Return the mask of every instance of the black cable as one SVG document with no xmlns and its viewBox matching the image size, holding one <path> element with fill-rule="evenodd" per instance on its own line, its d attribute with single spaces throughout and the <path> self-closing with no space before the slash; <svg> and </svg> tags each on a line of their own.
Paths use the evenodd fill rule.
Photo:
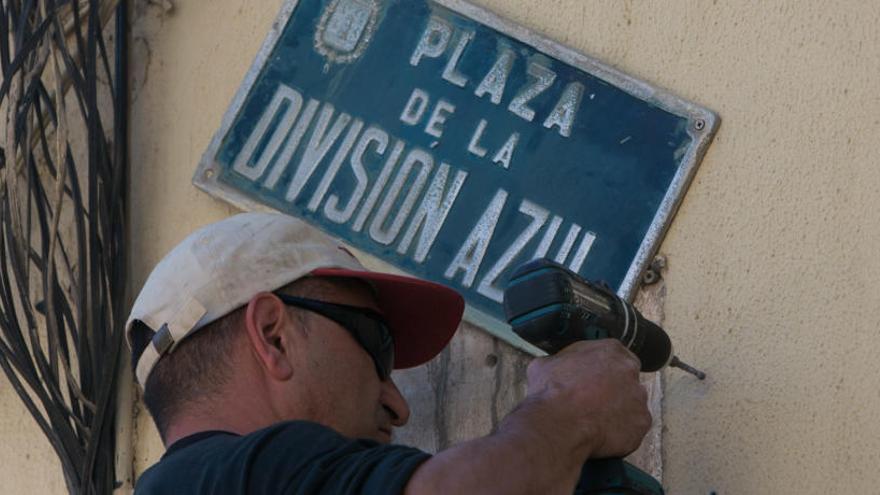
<svg viewBox="0 0 880 495">
<path fill-rule="evenodd" d="M 10 110 L 6 115 L 14 129 L 14 141 L 1 143 L 6 181 L 0 183 L 0 367 L 58 456 L 68 491 L 72 494 L 110 494 L 115 487 L 115 403 L 123 340 L 126 266 L 127 108 L 127 6 L 121 1 L 116 10 L 115 50 L 108 50 L 99 0 L 0 0 L 0 101 Z M 58 136 L 60 126 L 84 126 L 87 137 L 83 151 L 76 155 L 66 133 Z M 98 101 L 112 101 L 112 109 L 103 120 Z M 97 82 L 104 76 L 112 82 L 109 88 Z M 59 99 L 77 102 L 68 109 Z M 62 32 L 66 24 L 72 25 L 72 32 Z M 67 223 L 55 224 L 59 214 Z"/>
</svg>

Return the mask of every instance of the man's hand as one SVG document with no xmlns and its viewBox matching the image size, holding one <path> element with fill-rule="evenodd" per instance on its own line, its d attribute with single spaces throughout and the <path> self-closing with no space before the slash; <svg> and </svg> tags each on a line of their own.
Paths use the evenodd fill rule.
<svg viewBox="0 0 880 495">
<path fill-rule="evenodd" d="M 583 462 L 589 458 L 623 456 L 635 450 L 650 427 L 651 419 L 647 406 L 647 392 L 639 382 L 640 361 L 616 340 L 580 341 L 552 356 L 534 359 L 528 370 L 528 396 L 505 419 L 494 434 L 453 447 L 437 454 L 416 470 L 406 489 L 406 495 L 461 493 L 504 494 L 571 494 L 578 480 Z"/>
<path fill-rule="evenodd" d="M 647 392 L 639 381 L 640 361 L 617 340 L 605 339 L 597 341 L 578 341 L 554 355 L 533 360 L 528 367 L 528 395 L 526 402 L 539 402 L 546 415 L 556 419 L 563 435 L 581 439 L 583 449 L 590 458 L 621 457 L 637 449 L 651 425 L 651 417 L 647 405 Z"/>
</svg>

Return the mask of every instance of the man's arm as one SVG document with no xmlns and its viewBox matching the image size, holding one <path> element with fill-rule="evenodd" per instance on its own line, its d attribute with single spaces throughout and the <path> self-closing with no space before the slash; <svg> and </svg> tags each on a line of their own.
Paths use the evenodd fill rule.
<svg viewBox="0 0 880 495">
<path fill-rule="evenodd" d="M 535 359 L 528 368 L 528 396 L 505 419 L 495 433 L 444 450 L 425 462 L 415 471 L 406 488 L 406 495 L 463 493 L 500 494 L 572 494 L 585 459 L 622 456 L 636 450 L 650 427 L 651 419 L 647 406 L 647 393 L 638 380 L 640 364 L 637 359 L 618 342 L 610 340 L 577 342 L 553 356 Z"/>
</svg>

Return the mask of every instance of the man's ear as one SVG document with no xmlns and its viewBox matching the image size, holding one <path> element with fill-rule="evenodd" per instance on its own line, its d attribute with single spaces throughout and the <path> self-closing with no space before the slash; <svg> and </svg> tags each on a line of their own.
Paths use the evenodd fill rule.
<svg viewBox="0 0 880 495">
<path fill-rule="evenodd" d="M 262 292 L 252 297 L 248 304 L 245 315 L 245 325 L 248 338 L 257 361 L 270 377 L 281 381 L 289 379 L 293 374 L 290 334 L 285 331 L 287 325 L 292 323 L 291 318 L 284 305 L 273 293 Z"/>
</svg>

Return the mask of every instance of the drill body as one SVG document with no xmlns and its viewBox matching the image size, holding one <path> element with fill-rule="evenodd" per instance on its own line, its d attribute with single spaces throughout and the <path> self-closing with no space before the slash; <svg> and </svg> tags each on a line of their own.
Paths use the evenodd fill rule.
<svg viewBox="0 0 880 495">
<path fill-rule="evenodd" d="M 515 333 L 525 340 L 551 355 L 576 341 L 612 338 L 620 341 L 641 360 L 642 372 L 652 372 L 661 369 L 673 360 L 672 344 L 667 334 L 658 326 L 644 317 L 630 304 L 619 297 L 606 286 L 590 282 L 560 265 L 546 259 L 538 259 L 520 266 L 514 273 L 504 294 L 504 306 L 506 315 Z"/>
<path fill-rule="evenodd" d="M 540 259 L 525 263 L 515 271 L 504 294 L 505 313 L 516 334 L 551 355 L 575 341 L 616 338 L 641 359 L 643 371 L 656 371 L 673 361 L 672 345 L 668 336 L 660 327 L 646 319 L 633 307 L 606 287 L 591 283 L 567 269 L 548 260 Z M 634 494 L 639 495 L 664 495 L 662 485 L 650 475 L 621 459 L 598 459 L 587 461 L 584 465 L 579 483 L 575 491 L 576 495 Z"/>
</svg>

